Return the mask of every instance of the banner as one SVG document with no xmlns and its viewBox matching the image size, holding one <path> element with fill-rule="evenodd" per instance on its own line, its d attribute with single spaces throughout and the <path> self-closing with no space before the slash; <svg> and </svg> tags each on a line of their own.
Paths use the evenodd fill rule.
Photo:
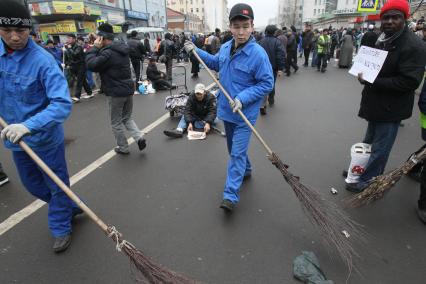
<svg viewBox="0 0 426 284">
<path fill-rule="evenodd" d="M 31 16 L 50 15 L 51 13 L 50 6 L 49 8 L 49 3 L 45 2 L 40 2 L 42 3 L 35 3 L 29 4 L 29 7 L 31 12 Z"/>
<path fill-rule="evenodd" d="M 74 2 L 52 1 L 53 9 L 54 7 L 55 14 L 85 14 L 84 2 Z"/>
<path fill-rule="evenodd" d="M 378 4 L 378 0 L 358 0 L 358 9 L 356 9 L 360 12 L 375 12 L 377 9 Z"/>
<path fill-rule="evenodd" d="M 57 34 L 58 32 L 56 26 L 56 24 L 41 24 L 39 27 L 40 33 L 53 34 Z"/>
</svg>

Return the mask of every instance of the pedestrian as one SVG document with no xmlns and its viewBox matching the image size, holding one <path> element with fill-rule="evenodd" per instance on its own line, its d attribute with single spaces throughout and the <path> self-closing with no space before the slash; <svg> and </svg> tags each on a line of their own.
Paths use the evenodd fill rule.
<svg viewBox="0 0 426 284">
<path fill-rule="evenodd" d="M 324 29 L 320 36 L 319 37 L 317 43 L 317 59 L 318 57 L 317 66 L 317 71 L 321 71 L 323 73 L 326 71 L 328 58 L 329 56 L 331 44 L 331 39 L 329 35 L 328 34 L 328 29 Z"/>
<path fill-rule="evenodd" d="M 129 48 L 123 41 L 114 41 L 113 27 L 109 24 L 105 23 L 98 26 L 98 31 L 97 38 L 94 43 L 94 47 L 90 50 L 86 57 L 88 69 L 100 73 L 103 91 L 108 100 L 110 119 L 113 133 L 115 137 L 117 145 L 114 149 L 117 154 L 129 154 L 129 146 L 125 134 L 125 130 L 129 131 L 141 152 L 146 146 L 146 141 L 143 134 L 135 123 L 132 118 L 133 102 L 134 86 L 131 74 L 129 59 Z"/>
<path fill-rule="evenodd" d="M 228 168 L 221 208 L 229 213 L 239 201 L 239 191 L 243 181 L 251 176 L 252 168 L 247 153 L 251 134 L 251 130 L 236 112 L 240 109 L 251 123 L 255 124 L 262 103 L 265 95 L 272 91 L 274 79 L 271 65 L 264 49 L 258 45 L 252 35 L 254 17 L 252 8 L 246 4 L 241 3 L 233 6 L 229 12 L 230 28 L 234 38 L 222 45 L 219 53 L 214 56 L 197 48 L 197 52 L 206 64 L 215 71 L 220 73 L 220 82 L 229 93 L 233 100 L 231 105 L 220 90 L 218 96 L 218 117 L 224 121 L 229 155 Z M 189 41 L 184 44 L 188 54 L 196 47 Z"/>
<path fill-rule="evenodd" d="M 291 75 L 291 67 L 293 67 L 295 74 L 298 70 L 297 61 L 297 47 L 296 30 L 294 26 L 291 26 L 291 28 L 287 33 L 287 40 L 288 38 L 287 47 L 287 58 L 286 71 L 286 75 L 289 76 Z"/>
<path fill-rule="evenodd" d="M 166 70 L 167 78 L 170 82 L 171 83 L 172 82 L 172 78 L 173 58 L 176 51 L 174 46 L 174 42 L 172 41 L 172 37 L 171 33 L 167 33 L 165 34 L 165 38 L 161 43 L 159 49 L 160 58 L 159 60 L 166 65 Z"/>
<path fill-rule="evenodd" d="M 65 50 L 67 61 L 69 75 L 76 78 L 76 85 L 74 95 L 72 99 L 76 104 L 80 101 L 82 88 L 86 91 L 87 98 L 93 97 L 92 90 L 89 85 L 86 78 L 86 74 L 85 55 L 83 47 L 78 44 L 77 43 L 75 34 L 67 34 L 67 42 L 65 45 Z"/>
<path fill-rule="evenodd" d="M 346 183 L 346 189 L 353 192 L 362 192 L 373 177 L 383 174 L 390 152 L 395 141 L 401 120 L 411 118 L 414 101 L 414 92 L 421 83 L 426 63 L 426 47 L 422 41 L 407 28 L 406 21 L 409 16 L 409 3 L 404 0 L 389 0 L 383 6 L 380 13 L 382 32 L 377 41 L 376 48 L 389 52 L 379 74 L 373 83 L 366 82 L 360 72 L 358 78 L 359 82 L 364 85 L 359 113 L 358 115 L 369 122 L 363 143 L 371 144 L 371 154 L 365 169 L 357 183 Z"/>
<path fill-rule="evenodd" d="M 368 30 L 362 37 L 361 42 L 361 46 L 365 46 L 374 48 L 377 40 L 378 38 L 378 36 L 376 32 L 374 32 L 374 26 L 375 25 L 371 24 L 368 26 Z"/>
<path fill-rule="evenodd" d="M 146 52 L 147 55 L 150 56 L 152 55 L 151 47 L 150 42 L 150 38 L 149 33 L 145 33 L 144 36 L 144 45 Z"/>
<path fill-rule="evenodd" d="M 312 48 L 312 43 L 314 35 L 314 34 L 312 31 L 312 27 L 311 25 L 307 25 L 305 26 L 305 30 L 302 34 L 302 45 L 304 53 L 305 60 L 304 65 L 306 67 L 308 67 L 309 63 L 309 58 Z"/>
<path fill-rule="evenodd" d="M 352 64 L 352 63 L 354 44 L 353 38 L 351 30 L 347 30 L 345 35 L 343 37 L 341 46 L 340 51 L 339 60 L 338 64 L 339 68 L 349 68 Z"/>
<path fill-rule="evenodd" d="M 54 58 L 58 66 L 62 71 L 63 58 L 63 54 L 61 49 L 56 47 L 55 46 L 52 40 L 48 39 L 50 40 L 47 40 L 45 48 Z"/>
<path fill-rule="evenodd" d="M 10 181 L 9 180 L 9 179 L 7 175 L 4 171 L 1 162 L 0 165 L 0 186 L 2 186 Z"/>
<path fill-rule="evenodd" d="M 191 68 L 191 72 L 192 74 L 191 78 L 196 79 L 198 78 L 198 73 L 200 72 L 200 68 L 199 64 L 200 64 L 196 57 L 192 54 L 190 54 Z M 194 43 L 196 47 L 201 49 L 203 45 L 202 44 L 202 39 L 201 41 L 200 37 L 196 37 L 195 41 Z"/>
<path fill-rule="evenodd" d="M 211 52 L 210 53 L 214 55 L 219 51 L 221 45 L 220 34 L 220 29 L 216 27 L 214 35 L 213 33 L 212 36 L 212 38 L 210 42 L 210 48 Z"/>
<path fill-rule="evenodd" d="M 65 155 L 63 123 L 70 113 L 72 105 L 66 81 L 54 58 L 43 48 L 36 44 L 30 37 L 30 31 L 32 27 L 31 17 L 27 7 L 14 0 L 1 0 L 0 5 L 0 73 L 6 75 L 0 76 L 0 84 L 2 88 L 0 98 L 0 114 L 9 125 L 1 131 L 1 137 L 4 141 L 5 146 L 12 151 L 12 156 L 21 180 L 27 191 L 48 204 L 48 222 L 50 231 L 54 238 L 53 251 L 58 253 L 67 249 L 71 243 L 72 217 L 83 212 L 76 205 L 39 167 L 17 144 L 22 138 L 27 144 L 68 187 L 70 184 Z"/>
<path fill-rule="evenodd" d="M 141 71 L 143 70 L 143 66 L 144 56 L 146 52 L 145 46 L 144 45 L 138 37 L 138 32 L 136 31 L 132 31 L 130 37 L 130 38 L 127 43 L 129 48 L 129 52 L 130 60 L 134 70 L 135 76 L 135 81 L 136 91 L 140 90 L 139 89 L 139 83 L 138 83 L 141 79 Z"/>
<path fill-rule="evenodd" d="M 190 94 L 186 103 L 184 112 L 176 129 L 166 130 L 164 132 L 165 135 L 172 138 L 181 138 L 186 130 L 192 131 L 196 129 L 202 129 L 204 133 L 208 134 L 215 123 L 217 111 L 216 97 L 211 93 L 207 90 L 204 84 L 199 83 L 195 87 L 194 91 L 190 93 Z"/>
<path fill-rule="evenodd" d="M 167 80 L 167 75 L 163 72 L 159 71 L 157 67 L 156 60 L 153 58 L 149 58 L 148 66 L 146 71 L 147 79 L 151 81 L 152 84 L 154 89 L 159 90 L 168 90 L 172 88 L 173 87 L 171 83 Z"/>
<path fill-rule="evenodd" d="M 284 48 L 280 40 L 274 36 L 277 29 L 276 25 L 268 25 L 265 29 L 265 36 L 259 43 L 265 50 L 267 54 L 272 67 L 274 78 L 274 86 L 271 92 L 266 96 L 265 96 L 263 104 L 260 109 L 260 113 L 265 116 L 266 114 L 267 103 L 268 101 L 270 106 L 273 106 L 275 101 L 275 85 L 277 74 L 280 78 L 282 76 L 284 68 L 284 61 L 285 55 Z"/>
</svg>

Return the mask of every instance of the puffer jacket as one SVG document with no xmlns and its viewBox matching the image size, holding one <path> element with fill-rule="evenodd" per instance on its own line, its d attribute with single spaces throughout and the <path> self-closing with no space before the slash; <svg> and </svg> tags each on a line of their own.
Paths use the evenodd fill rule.
<svg viewBox="0 0 426 284">
<path fill-rule="evenodd" d="M 284 47 L 281 41 L 273 36 L 271 35 L 266 35 L 259 43 L 265 50 L 268 55 L 272 68 L 274 71 L 281 70 L 281 72 L 284 68 L 284 62 L 285 54 Z"/>
<path fill-rule="evenodd" d="M 105 95 L 120 97 L 132 95 L 134 92 L 134 83 L 131 77 L 130 63 L 129 58 L 129 48 L 125 43 L 118 41 L 114 41 L 111 45 L 101 48 L 93 47 L 88 53 L 86 57 L 87 66 L 89 70 L 100 73 L 102 88 Z"/>
<path fill-rule="evenodd" d="M 211 125 L 214 121 L 216 117 L 217 110 L 216 97 L 210 92 L 206 91 L 206 94 L 202 101 L 198 101 L 196 97 L 194 92 L 191 92 L 188 98 L 185 109 L 184 114 L 185 121 L 188 123 L 193 123 L 198 120 L 203 120 Z"/>
<path fill-rule="evenodd" d="M 139 39 L 135 38 L 130 38 L 127 43 L 129 47 L 129 55 L 131 59 L 136 59 L 143 60 L 143 58 L 146 52 L 146 49 L 144 45 Z"/>
</svg>

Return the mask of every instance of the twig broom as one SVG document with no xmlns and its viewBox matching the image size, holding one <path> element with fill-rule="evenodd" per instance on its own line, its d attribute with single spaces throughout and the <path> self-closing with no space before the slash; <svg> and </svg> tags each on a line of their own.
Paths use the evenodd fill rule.
<svg viewBox="0 0 426 284">
<path fill-rule="evenodd" d="M 410 156 L 410 158 L 403 164 L 399 167 L 393 170 L 386 174 L 375 177 L 368 186 L 368 187 L 361 192 L 348 199 L 348 203 L 349 207 L 359 207 L 363 206 L 380 199 L 383 198 L 384 194 L 392 188 L 402 177 L 404 175 L 408 174 L 413 167 L 422 161 L 426 159 L 426 145 L 425 145 Z"/>
<path fill-rule="evenodd" d="M 107 225 L 83 202 L 38 156 L 26 143 L 21 140 L 19 143 L 20 146 L 49 177 L 67 194 L 67 196 L 75 202 L 103 232 L 115 242 L 117 250 L 127 255 L 133 265 L 149 283 L 175 283 L 182 284 L 197 283 L 196 281 L 189 279 L 155 263 L 142 252 L 129 242 L 125 240 L 120 232 L 113 225 Z M 1 116 L 0 119 L 0 126 L 5 129 L 8 125 Z"/>
<path fill-rule="evenodd" d="M 275 154 L 246 117 L 242 111 L 238 109 L 238 113 L 251 130 L 267 152 L 267 156 L 274 166 L 280 171 L 284 178 L 291 187 L 299 200 L 303 209 L 311 223 L 315 225 L 322 236 L 326 243 L 335 247 L 351 273 L 352 269 L 354 265 L 353 261 L 353 257 L 357 255 L 349 240 L 348 236 L 342 232 L 350 232 L 351 237 L 361 239 L 364 234 L 359 224 L 354 221 L 342 211 L 332 202 L 321 197 L 319 193 L 307 187 L 300 182 L 298 177 L 294 176 L 288 169 L 289 166 L 283 163 L 276 153 Z M 207 71 L 214 81 L 219 87 L 230 103 L 234 100 L 220 83 L 206 64 L 200 57 L 194 49 L 193 52 L 194 55 Z"/>
</svg>

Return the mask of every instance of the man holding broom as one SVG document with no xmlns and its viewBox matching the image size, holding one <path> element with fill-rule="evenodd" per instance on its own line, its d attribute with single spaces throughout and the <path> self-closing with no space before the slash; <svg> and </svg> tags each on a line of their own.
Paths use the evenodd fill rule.
<svg viewBox="0 0 426 284">
<path fill-rule="evenodd" d="M 195 46 L 189 41 L 185 43 L 185 50 L 189 54 L 195 49 L 203 61 L 212 69 L 219 73 L 221 83 L 233 99 L 231 105 L 221 90 L 218 95 L 218 117 L 224 121 L 228 150 L 230 156 L 222 203 L 219 207 L 230 213 L 239 201 L 239 190 L 242 184 L 243 180 L 251 176 L 252 168 L 247 154 L 251 132 L 251 130 L 236 111 L 241 110 L 252 124 L 255 124 L 259 110 L 266 95 L 272 91 L 274 83 L 272 68 L 267 55 L 263 48 L 252 38 L 254 16 L 252 8 L 246 4 L 236 4 L 231 9 L 229 18 L 230 22 L 230 29 L 233 35 L 233 39 L 223 44 L 219 51 L 216 55 L 211 55 Z"/>
<path fill-rule="evenodd" d="M 32 24 L 30 14 L 26 6 L 15 0 L 0 0 L 0 116 L 10 125 L 1 130 L 1 137 L 5 142 L 5 146 L 12 151 L 14 161 L 23 184 L 32 195 L 48 203 L 48 224 L 54 239 L 53 250 L 58 253 L 67 249 L 70 244 L 72 227 L 71 223 L 73 216 L 82 212 L 66 195 L 33 161 L 18 145 L 19 141 L 25 136 L 24 140 L 53 171 L 69 186 L 69 179 L 65 157 L 63 123 L 70 113 L 72 106 L 67 83 L 54 58 L 46 51 L 35 43 L 29 37 Z"/>
</svg>

